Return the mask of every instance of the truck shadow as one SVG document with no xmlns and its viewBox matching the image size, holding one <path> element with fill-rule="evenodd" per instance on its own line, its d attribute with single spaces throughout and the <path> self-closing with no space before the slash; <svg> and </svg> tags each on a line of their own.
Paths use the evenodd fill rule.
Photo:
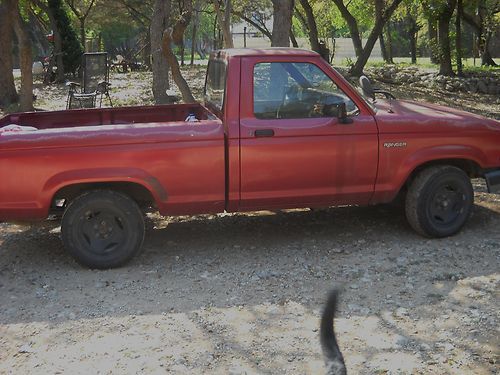
<svg viewBox="0 0 500 375">
<path fill-rule="evenodd" d="M 0 272 L 0 299 L 4 302 L 10 298 L 10 309 L 30 295 L 44 299 L 52 289 L 54 302 L 60 303 L 59 297 L 67 291 L 101 293 L 115 289 L 121 295 L 130 287 L 147 285 L 146 291 L 158 288 L 167 294 L 193 288 L 196 294 L 209 287 L 210 292 L 198 302 L 199 297 L 186 296 L 174 304 L 174 308 L 191 309 L 202 303 L 227 303 L 234 303 L 247 301 L 252 298 L 254 303 L 261 303 L 267 300 L 268 289 L 261 290 L 263 282 L 269 283 L 279 295 L 282 287 L 289 287 L 306 277 L 309 287 L 322 285 L 326 288 L 335 281 L 348 283 L 363 276 L 371 266 L 379 264 L 383 273 L 395 271 L 394 278 L 402 277 L 406 266 L 397 262 L 421 262 L 425 253 L 433 263 L 440 265 L 443 258 L 466 256 L 463 264 L 456 264 L 461 272 L 471 276 L 481 274 L 485 270 L 467 265 L 469 254 L 495 246 L 500 239 L 497 230 L 500 216 L 498 212 L 476 205 L 473 214 L 464 230 L 454 237 L 431 240 L 420 237 L 411 230 L 405 221 L 403 212 L 391 206 L 334 208 L 316 211 L 296 210 L 289 212 L 267 212 L 219 216 L 168 218 L 156 217 L 149 221 L 143 252 L 124 267 L 108 271 L 87 270 L 75 263 L 65 252 L 60 242 L 57 224 L 48 222 L 28 227 L 2 224 Z M 239 288 L 242 292 L 254 287 L 254 293 L 232 296 L 227 287 L 232 291 Z M 316 303 L 318 299 L 307 294 L 303 300 Z M 3 310 L 7 304 L 1 303 Z"/>
<path fill-rule="evenodd" d="M 444 342 L 444 338 L 427 334 L 413 335 L 415 321 L 422 332 L 433 331 L 437 325 L 445 330 L 448 323 L 439 321 L 442 310 L 458 321 L 470 315 L 469 308 L 474 304 L 479 319 L 495 307 L 487 297 L 489 292 L 478 299 L 456 292 L 465 287 L 471 294 L 484 283 L 491 285 L 491 277 L 498 269 L 496 259 L 500 246 L 500 213 L 477 204 L 466 228 L 454 237 L 435 240 L 422 239 L 407 226 L 402 210 L 386 206 L 362 208 L 348 207 L 313 211 L 267 212 L 231 215 L 171 218 L 152 217 L 149 221 L 143 253 L 123 268 L 104 271 L 88 270 L 80 267 L 65 253 L 60 242 L 57 223 L 47 223 L 29 227 L 1 224 L 0 251 L 0 329 L 21 330 L 11 344 L 27 339 L 20 323 L 51 336 L 70 335 L 68 325 L 111 324 L 120 334 L 119 342 L 133 330 L 157 326 L 173 335 L 163 343 L 168 345 L 189 333 L 190 339 L 206 348 L 228 347 L 254 371 L 265 372 L 275 365 L 255 361 L 253 342 L 262 342 L 269 350 L 260 354 L 264 362 L 276 362 L 276 371 L 289 365 L 289 358 L 313 357 L 315 366 L 322 366 L 316 330 L 318 316 L 326 291 L 335 285 L 344 285 L 340 316 L 339 339 L 350 367 L 358 366 L 349 362 L 350 354 L 363 353 L 367 361 L 378 361 L 397 350 L 412 356 L 416 348 L 425 347 L 431 360 L 435 346 Z M 445 336 L 456 341 L 456 351 L 487 358 L 492 334 L 480 329 L 475 337 L 486 345 L 483 349 L 461 342 L 466 338 L 458 332 Z M 361 334 L 372 329 L 374 337 L 390 344 L 380 346 Z M 297 336 L 308 338 L 307 350 L 290 344 L 298 342 Z M 215 349 L 200 349 L 212 355 L 225 355 Z M 267 330 L 282 336 L 263 339 Z M 361 339 L 351 343 L 353 329 Z M 251 332 L 240 332 L 247 325 Z"/>
</svg>

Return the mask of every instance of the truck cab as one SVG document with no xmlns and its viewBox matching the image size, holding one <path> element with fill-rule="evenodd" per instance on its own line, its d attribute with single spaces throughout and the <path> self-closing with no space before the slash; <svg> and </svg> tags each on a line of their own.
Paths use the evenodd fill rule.
<svg viewBox="0 0 500 375">
<path fill-rule="evenodd" d="M 500 192 L 500 122 L 462 111 L 414 101 L 367 97 L 355 88 L 315 52 L 297 49 L 273 48 L 269 49 L 231 49 L 212 52 L 207 69 L 204 104 L 186 104 L 11 114 L 0 120 L 0 220 L 41 220 L 52 214 L 61 217 L 61 235 L 65 248 L 83 265 L 94 268 L 107 268 L 121 266 L 139 252 L 145 235 L 143 209 L 153 207 L 163 215 L 182 215 L 344 205 L 367 205 L 391 202 L 399 196 L 404 202 L 406 216 L 411 227 L 422 236 L 436 238 L 454 235 L 464 226 L 472 210 L 474 198 L 471 178 L 485 178 L 489 192 Z"/>
<path fill-rule="evenodd" d="M 273 48 L 264 50 L 227 50 L 213 53 L 209 62 L 205 93 L 205 105 L 224 120 L 228 146 L 229 196 L 227 209 L 232 211 L 295 207 L 316 207 L 346 204 L 368 204 L 373 193 L 377 174 L 378 144 L 378 132 L 373 109 L 342 77 L 314 52 L 296 49 Z"/>
</svg>

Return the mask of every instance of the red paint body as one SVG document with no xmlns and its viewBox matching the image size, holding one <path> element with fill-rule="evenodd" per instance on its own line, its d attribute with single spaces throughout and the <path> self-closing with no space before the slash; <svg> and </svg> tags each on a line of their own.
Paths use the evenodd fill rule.
<svg viewBox="0 0 500 375">
<path fill-rule="evenodd" d="M 220 51 L 217 57 L 227 63 L 226 95 L 223 114 L 213 108 L 187 104 L 147 107 L 95 109 L 12 114 L 0 119 L 0 126 L 15 124 L 37 127 L 38 131 L 0 135 L 0 220 L 34 220 L 46 218 L 58 191 L 72 185 L 95 183 L 134 183 L 146 188 L 151 194 L 161 214 L 170 215 L 303 207 L 316 207 L 349 204 L 365 205 L 392 201 L 415 168 L 430 162 L 447 159 L 471 161 L 480 171 L 500 167 L 500 122 L 483 117 L 434 105 L 402 101 L 385 102 L 379 99 L 376 112 L 364 100 L 338 73 L 313 52 L 292 49 L 240 50 Z M 257 62 L 313 62 L 355 102 L 360 111 L 351 124 L 340 124 L 336 118 L 277 119 L 265 120 L 253 116 L 253 67 Z M 274 129 L 274 137 L 255 138 L 254 132 L 259 129 Z M 189 113 L 195 113 L 200 122 L 183 122 Z M 383 144 L 406 142 L 406 147 L 387 147 Z"/>
</svg>

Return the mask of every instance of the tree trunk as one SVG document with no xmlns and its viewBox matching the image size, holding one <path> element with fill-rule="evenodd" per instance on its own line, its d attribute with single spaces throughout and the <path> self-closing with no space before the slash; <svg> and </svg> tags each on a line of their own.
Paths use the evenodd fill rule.
<svg viewBox="0 0 500 375">
<path fill-rule="evenodd" d="M 220 5 L 219 0 L 213 0 L 215 10 L 216 10 L 217 17 L 219 24 L 219 26 L 222 32 L 224 41 L 224 48 L 234 48 L 233 40 L 230 28 L 231 6 L 231 0 L 224 0 L 224 12 L 220 9 Z"/>
<path fill-rule="evenodd" d="M 379 36 L 379 41 L 383 58 L 386 63 L 391 64 L 393 63 L 392 56 L 392 46 L 390 33 L 389 26 L 389 21 L 386 27 L 386 31 L 387 39 L 384 35 L 384 32 L 381 32 Z M 375 1 L 375 11 L 376 19 L 380 19 L 383 17 L 384 5 L 384 1 Z"/>
<path fill-rule="evenodd" d="M 231 11 L 232 7 L 231 0 L 225 0 L 224 19 L 226 26 L 225 24 L 224 34 L 225 48 L 234 48 L 234 44 L 231 31 Z"/>
<path fill-rule="evenodd" d="M 46 3 L 43 1 L 36 0 L 32 0 L 34 4 L 41 8 L 47 15 L 49 19 L 50 25 L 53 32 L 53 49 L 52 54 L 50 57 L 48 73 L 44 79 L 44 83 L 51 83 L 51 78 L 52 66 L 55 64 L 57 68 L 56 82 L 64 82 L 65 80 L 64 71 L 65 73 L 62 46 L 62 39 L 61 34 L 59 28 L 59 23 L 54 13 L 56 4 L 52 2 Z"/>
<path fill-rule="evenodd" d="M 81 44 L 84 52 L 86 52 L 86 45 L 85 26 L 85 19 L 84 17 L 80 17 L 79 19 L 80 25 L 80 34 Z"/>
<path fill-rule="evenodd" d="M 379 37 L 379 42 L 381 50 L 383 60 L 387 63 L 389 62 L 388 60 L 388 56 L 385 43 L 384 35 L 382 32 Z"/>
<path fill-rule="evenodd" d="M 218 28 L 217 39 L 217 45 L 220 47 L 218 48 L 223 48 L 223 40 L 222 33 L 220 28 Z"/>
<path fill-rule="evenodd" d="M 428 22 L 428 32 L 429 44 L 430 52 L 429 50 L 430 57 L 430 61 L 435 64 L 439 63 L 439 56 L 437 52 L 438 48 L 438 37 L 435 19 L 429 17 Z"/>
<path fill-rule="evenodd" d="M 298 48 L 299 46 L 296 38 L 293 32 L 293 30 L 291 27 L 290 34 L 290 38 L 292 45 L 294 48 Z"/>
<path fill-rule="evenodd" d="M 357 76 L 361 75 L 366 64 L 370 56 L 374 46 L 376 42 L 383 30 L 384 26 L 390 18 L 396 9 L 403 0 L 393 0 L 393 1 L 382 13 L 382 14 L 376 17 L 375 24 L 360 55 L 358 57 L 356 62 L 353 66 L 350 71 L 351 74 Z M 383 1 L 381 0 L 375 0 L 378 1 Z"/>
<path fill-rule="evenodd" d="M 12 47 L 12 41 L 13 33 L 10 12 L 8 9 L 9 5 L 5 2 L 0 2 L 0 51 L 3 51 L 0 54 L 0 107 L 9 105 L 18 101 L 19 99 L 15 86 L 13 72 Z"/>
<path fill-rule="evenodd" d="M 197 18 L 196 15 L 193 24 L 192 30 L 191 47 L 191 55 L 190 64 L 191 66 L 194 65 L 194 59 L 196 42 L 197 24 Z"/>
<path fill-rule="evenodd" d="M 410 46 L 411 60 L 412 64 L 417 64 L 417 35 L 414 31 L 413 33 L 410 33 Z"/>
<path fill-rule="evenodd" d="M 376 23 L 369 36 L 360 56 L 358 56 L 356 62 L 351 69 L 350 73 L 355 76 L 360 76 L 363 72 L 364 67 L 366 64 L 369 58 L 377 40 L 383 29 L 383 23 L 381 22 Z"/>
<path fill-rule="evenodd" d="M 180 46 L 181 62 L 181 66 L 184 66 L 185 64 L 185 56 L 184 58 L 185 50 L 185 45 L 184 41 L 182 41 Z"/>
<path fill-rule="evenodd" d="M 392 39 L 391 29 L 390 20 L 388 20 L 385 30 L 386 32 L 386 39 L 385 37 L 386 43 L 387 60 L 389 64 L 394 64 L 393 58 Z"/>
<path fill-rule="evenodd" d="M 307 24 L 308 34 L 311 47 L 312 50 L 318 53 L 322 52 L 319 42 L 317 26 L 314 15 L 313 10 L 308 0 L 299 0 L 305 13 L 305 20 Z"/>
<path fill-rule="evenodd" d="M 481 58 L 482 65 L 493 66 L 497 66 L 491 55 L 489 51 L 489 45 L 491 38 L 491 33 L 486 32 L 483 19 L 484 19 L 484 7 L 478 7 L 478 15 L 473 16 L 462 11 L 463 20 L 467 22 L 474 30 L 476 33 L 476 41 L 477 49 Z"/>
<path fill-rule="evenodd" d="M 153 81 L 153 85 L 152 89 L 154 98 L 156 104 L 163 104 L 171 102 L 166 92 L 169 88 L 168 73 L 168 63 L 165 59 L 162 53 L 162 44 L 163 30 L 165 29 L 167 22 L 167 18 L 170 13 L 170 9 L 171 5 L 170 0 L 155 0 L 153 14 L 151 22 L 150 32 Z"/>
<path fill-rule="evenodd" d="M 497 66 L 497 65 L 493 59 L 489 50 L 489 45 L 491 40 L 491 36 L 492 36 L 491 32 L 487 32 L 486 35 L 483 46 L 483 48 L 481 51 L 481 64 L 484 66 Z"/>
<path fill-rule="evenodd" d="M 457 68 L 457 72 L 458 76 L 463 76 L 462 53 L 462 45 L 461 24 L 461 20 L 463 12 L 463 7 L 462 0 L 457 0 L 457 9 L 455 22 L 456 34 L 456 52 Z"/>
<path fill-rule="evenodd" d="M 455 8 L 456 0 L 448 0 L 446 5 L 441 12 L 438 17 L 438 27 L 439 49 L 439 61 L 440 67 L 439 74 L 449 76 L 453 76 L 454 74 L 452 66 L 451 55 L 450 39 L 449 35 L 450 31 L 450 23 L 454 8 Z"/>
<path fill-rule="evenodd" d="M 57 71 L 56 82 L 64 82 L 65 78 L 64 73 L 64 67 L 62 45 L 62 40 L 57 21 L 52 7 L 48 6 L 45 10 L 49 18 L 50 25 L 53 31 L 54 39 L 53 53 L 51 57 L 51 61 L 49 63 L 50 66 L 49 75 L 52 68 L 52 64 L 56 63 Z M 40 2 L 37 2 L 37 5 L 41 7 Z M 50 79 L 48 79 L 48 83 L 50 83 Z"/>
<path fill-rule="evenodd" d="M 420 28 L 415 15 L 411 14 L 409 8 L 407 11 L 408 13 L 405 19 L 406 28 L 409 41 L 410 45 L 410 51 L 412 65 L 417 63 L 417 35 Z"/>
<path fill-rule="evenodd" d="M 65 77 L 64 72 L 65 72 L 63 56 L 62 43 L 62 39 L 61 34 L 57 26 L 53 29 L 54 35 L 54 49 L 53 54 L 55 61 L 57 69 L 56 76 L 56 82 L 65 82 Z"/>
<path fill-rule="evenodd" d="M 489 46 L 491 39 L 492 35 L 492 31 L 488 24 L 489 13 L 491 14 L 490 17 L 495 21 L 495 9 L 498 14 L 498 4 L 493 5 L 493 3 L 489 4 L 486 0 L 479 0 L 477 6 L 477 16 L 479 20 L 482 37 L 480 43 L 479 42 L 481 57 L 481 62 L 483 66 L 497 66 L 493 59 L 489 50 Z M 492 8 L 488 10 L 490 5 Z M 498 25 L 498 22 L 495 24 Z"/>
<path fill-rule="evenodd" d="M 218 49 L 217 40 L 218 21 L 217 13 L 215 16 L 213 27 L 213 49 L 216 50 Z"/>
<path fill-rule="evenodd" d="M 290 32 L 292 24 L 293 6 L 293 0 L 272 0 L 273 6 L 273 28 L 271 44 L 272 47 L 290 47 Z"/>
<path fill-rule="evenodd" d="M 150 69 L 151 71 L 151 44 L 150 40 L 151 40 L 150 34 L 150 30 L 149 27 L 146 31 L 146 35 L 144 41 L 145 46 L 144 47 L 142 53 L 142 58 L 143 62 L 149 71 Z"/>
<path fill-rule="evenodd" d="M 340 12 L 343 18 L 346 22 L 348 26 L 353 44 L 355 51 L 356 57 L 359 57 L 363 51 L 363 47 L 358 25 L 356 19 L 352 15 L 344 4 L 342 0 L 333 0 Z"/>
<path fill-rule="evenodd" d="M 18 1 L 14 0 L 8 0 L 11 4 L 11 16 L 16 37 L 18 41 L 19 55 L 21 74 L 20 103 L 20 111 L 33 111 L 33 83 L 32 68 L 33 62 L 31 46 L 31 42 L 25 24 L 20 15 Z"/>
<path fill-rule="evenodd" d="M 194 16 L 192 28 L 191 49 L 191 56 L 190 65 L 194 65 L 194 57 L 196 48 L 197 28 L 200 19 L 199 15 L 201 8 L 201 1 L 199 0 L 195 0 L 194 7 Z"/>
<path fill-rule="evenodd" d="M 172 49 L 173 38 L 172 36 L 173 32 L 173 28 L 168 28 L 163 32 L 162 49 L 167 61 L 171 68 L 172 72 L 172 76 L 176 84 L 180 91 L 184 102 L 189 103 L 194 103 L 196 102 L 187 83 L 183 77 L 180 69 L 178 61 Z"/>
<path fill-rule="evenodd" d="M 438 21 L 438 27 L 439 47 L 440 51 L 439 62 L 440 65 L 439 74 L 449 76 L 453 76 L 454 74 L 452 67 L 451 54 L 450 42 L 449 33 L 449 27 L 450 19 L 440 18 Z"/>
</svg>

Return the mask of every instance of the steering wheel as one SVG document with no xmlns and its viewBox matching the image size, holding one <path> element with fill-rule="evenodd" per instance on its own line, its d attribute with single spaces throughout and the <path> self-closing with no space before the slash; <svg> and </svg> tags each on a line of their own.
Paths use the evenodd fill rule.
<svg viewBox="0 0 500 375">
<path fill-rule="evenodd" d="M 311 109 L 310 117 L 336 117 L 338 114 L 338 108 L 341 103 L 345 103 L 345 98 L 342 96 L 327 92 L 322 92 L 318 98 L 317 102 Z"/>
<path fill-rule="evenodd" d="M 320 94 L 317 98 L 314 103 L 311 103 L 310 111 L 309 112 L 309 116 L 310 118 L 321 117 L 325 117 L 325 111 L 327 104 L 328 94 L 323 92 L 320 92 Z"/>
</svg>

